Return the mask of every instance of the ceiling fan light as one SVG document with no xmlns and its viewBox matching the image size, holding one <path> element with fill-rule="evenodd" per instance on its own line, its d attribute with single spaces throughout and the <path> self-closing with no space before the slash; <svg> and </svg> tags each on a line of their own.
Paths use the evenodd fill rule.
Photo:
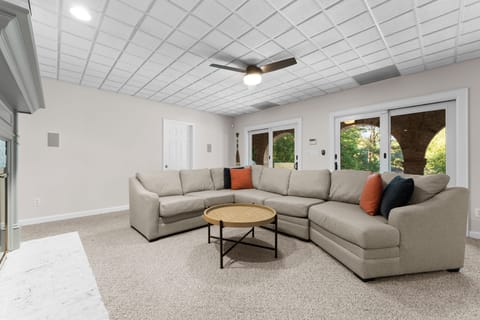
<svg viewBox="0 0 480 320">
<path fill-rule="evenodd" d="M 250 74 L 246 74 L 243 79 L 244 83 L 248 86 L 254 86 L 262 82 L 262 77 L 260 73 L 248 73 Z"/>
</svg>

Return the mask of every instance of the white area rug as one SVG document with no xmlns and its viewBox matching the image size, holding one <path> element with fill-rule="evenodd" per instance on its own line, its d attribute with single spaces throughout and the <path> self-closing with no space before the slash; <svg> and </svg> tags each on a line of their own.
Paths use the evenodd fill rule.
<svg viewBox="0 0 480 320">
<path fill-rule="evenodd" d="M 23 242 L 20 249 L 12 252 L 8 256 L 5 264 L 0 273 L 0 319 L 17 320 L 70 319 L 68 320 L 80 319 L 99 320 L 108 319 L 108 313 L 101 299 L 94 276 L 85 253 L 78 232 L 74 232 L 45 238 Z"/>
</svg>

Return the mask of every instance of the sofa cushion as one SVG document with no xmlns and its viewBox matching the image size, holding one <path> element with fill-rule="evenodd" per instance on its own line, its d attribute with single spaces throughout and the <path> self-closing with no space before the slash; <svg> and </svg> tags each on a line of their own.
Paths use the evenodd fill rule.
<svg viewBox="0 0 480 320">
<path fill-rule="evenodd" d="M 279 197 L 268 198 L 264 201 L 264 205 L 274 208 L 278 213 L 290 216 L 306 218 L 308 215 L 308 211 L 311 206 L 324 202 L 323 200 L 315 198 L 310 198 L 291 196 L 283 196 Z"/>
<path fill-rule="evenodd" d="M 171 170 L 173 171 L 160 171 L 148 173 L 137 173 L 136 175 L 138 180 L 141 182 L 145 189 L 154 193 L 161 197 L 164 196 L 179 195 L 183 195 L 182 188 L 180 178 L 179 171 Z"/>
<path fill-rule="evenodd" d="M 248 168 L 238 169 L 234 168 L 230 169 L 231 181 L 231 189 L 234 190 L 245 189 L 249 189 L 253 188 L 252 179 L 251 167 L 246 167 Z"/>
<path fill-rule="evenodd" d="M 224 189 L 224 168 L 213 168 L 211 169 L 210 170 L 211 176 L 215 190 L 220 190 Z"/>
<path fill-rule="evenodd" d="M 180 175 L 182 187 L 184 193 L 189 193 L 198 191 L 213 190 L 214 186 L 210 173 L 210 169 L 196 169 L 194 170 L 181 170 Z"/>
<path fill-rule="evenodd" d="M 260 185 L 260 181 L 262 173 L 264 166 L 258 165 L 252 165 L 252 179 L 253 187 L 257 189 L 258 189 Z"/>
<path fill-rule="evenodd" d="M 388 219 L 390 211 L 395 208 L 407 205 L 413 193 L 414 187 L 414 183 L 412 178 L 408 178 L 406 179 L 399 176 L 396 176 L 387 186 L 384 191 L 383 194 L 380 207 L 380 212 L 384 217 Z"/>
<path fill-rule="evenodd" d="M 203 199 L 205 204 L 205 207 L 209 207 L 220 204 L 229 203 L 233 203 L 234 201 L 234 195 L 232 191 L 230 190 L 211 190 L 207 191 L 202 191 L 186 194 L 186 196 L 198 197 Z"/>
<path fill-rule="evenodd" d="M 265 200 L 269 198 L 277 197 L 281 197 L 281 195 L 260 190 L 252 189 L 244 189 L 240 190 L 235 190 L 234 193 L 235 202 L 238 203 L 251 203 L 263 205 Z"/>
<path fill-rule="evenodd" d="M 288 191 L 288 195 L 291 196 L 307 197 L 316 198 L 327 200 L 329 195 L 330 185 L 330 171 L 326 169 L 324 170 L 303 170 L 299 171 L 293 170 L 290 177 Z"/>
<path fill-rule="evenodd" d="M 287 195 L 291 170 L 284 168 L 263 168 L 260 180 L 260 184 L 259 189 L 265 191 L 276 193 L 283 195 Z"/>
<path fill-rule="evenodd" d="M 369 171 L 351 170 L 339 170 L 331 172 L 331 185 L 330 190 L 329 199 L 334 201 L 338 201 L 356 204 L 359 204 L 362 191 L 366 181 L 370 173 Z"/>
<path fill-rule="evenodd" d="M 355 244 L 364 249 L 375 249 L 395 247 L 399 245 L 400 238 L 399 231 L 394 227 L 388 224 L 386 219 L 381 216 L 370 216 L 364 213 L 362 209 L 357 205 L 341 202 L 333 201 L 329 201 L 318 205 L 312 206 L 309 211 L 309 219 L 314 223 L 341 238 Z"/>
<path fill-rule="evenodd" d="M 414 182 L 415 187 L 411 198 L 408 204 L 415 204 L 423 202 L 431 198 L 445 189 L 449 183 L 450 177 L 444 174 L 424 175 L 425 176 L 419 175 L 403 174 L 402 177 L 408 178 L 412 178 Z M 395 177 L 399 175 L 396 173 L 390 172 L 386 172 L 382 174 L 382 179 L 385 186 Z"/>
<path fill-rule="evenodd" d="M 160 206 L 159 211 L 160 217 L 164 217 L 168 218 L 180 214 L 204 210 L 205 207 L 203 199 L 198 197 L 185 196 L 181 195 L 182 196 L 173 196 L 161 197 L 159 198 Z"/>
<path fill-rule="evenodd" d="M 375 173 L 368 176 L 367 180 L 363 189 L 360 200 L 360 207 L 368 214 L 373 216 L 373 215 L 377 214 L 382 199 L 383 187 L 381 175 L 377 173 Z"/>
</svg>

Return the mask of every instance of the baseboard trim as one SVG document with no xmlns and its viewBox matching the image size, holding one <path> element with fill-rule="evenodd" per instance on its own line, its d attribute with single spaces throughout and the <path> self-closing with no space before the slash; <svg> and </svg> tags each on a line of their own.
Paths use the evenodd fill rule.
<svg viewBox="0 0 480 320">
<path fill-rule="evenodd" d="M 472 238 L 476 239 L 480 239 L 480 232 L 473 231 L 469 231 L 469 237 Z"/>
<path fill-rule="evenodd" d="M 96 209 L 69 213 L 53 215 L 43 217 L 24 219 L 19 219 L 19 225 L 22 226 L 31 225 L 49 222 L 65 220 L 96 215 L 111 213 L 120 211 L 124 211 L 129 209 L 129 205 L 125 205 L 121 206 Z"/>
</svg>

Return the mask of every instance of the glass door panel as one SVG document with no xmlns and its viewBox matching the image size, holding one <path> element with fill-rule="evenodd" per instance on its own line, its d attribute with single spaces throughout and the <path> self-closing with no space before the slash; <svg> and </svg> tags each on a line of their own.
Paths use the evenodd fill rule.
<svg viewBox="0 0 480 320">
<path fill-rule="evenodd" d="M 250 149 L 250 161 L 252 164 L 261 165 L 268 167 L 269 165 L 269 131 L 263 131 L 261 132 L 253 132 L 250 134 L 251 138 Z"/>
<path fill-rule="evenodd" d="M 347 169 L 366 170 L 374 172 L 380 172 L 380 117 L 372 117 L 370 118 L 366 118 L 351 120 L 345 120 L 340 122 L 340 169 Z"/>
<path fill-rule="evenodd" d="M 280 168 L 297 169 L 295 147 L 295 129 L 289 129 L 273 131 L 272 135 L 273 139 L 273 168 Z"/>
<path fill-rule="evenodd" d="M 416 112 L 410 109 L 410 113 L 404 113 L 409 110 L 402 110 L 403 114 L 395 115 L 392 113 L 390 120 L 391 132 L 390 151 L 391 155 L 390 160 L 391 171 L 402 173 L 422 175 L 427 174 L 446 173 L 447 152 L 446 133 L 446 109 Z"/>
</svg>

